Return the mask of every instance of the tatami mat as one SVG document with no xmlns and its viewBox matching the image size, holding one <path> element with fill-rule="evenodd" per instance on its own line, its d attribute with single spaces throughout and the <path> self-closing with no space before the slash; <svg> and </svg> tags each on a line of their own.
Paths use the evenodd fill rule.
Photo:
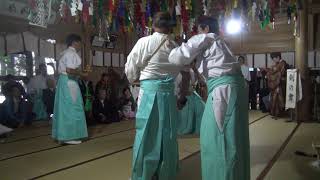
<svg viewBox="0 0 320 180">
<path fill-rule="evenodd" d="M 262 171 L 267 165 L 274 155 L 291 132 L 292 132 L 296 125 L 295 123 L 286 123 L 285 120 L 274 120 L 269 116 L 255 123 L 250 126 L 250 137 L 251 159 L 251 179 L 256 179 Z M 179 173 L 178 180 L 186 180 L 184 179 L 193 180 L 201 180 L 201 175 L 200 154 L 196 154 L 198 155 L 193 156 L 182 162 L 181 172 Z M 277 178 L 273 180 L 278 180 Z"/>
<path fill-rule="evenodd" d="M 251 179 L 256 179 L 274 156 L 293 130 L 294 130 L 297 124 L 293 122 L 288 124 L 284 119 L 273 120 L 270 116 L 263 121 L 258 122 L 253 124 L 250 128 L 250 141 L 251 147 L 250 151 L 251 155 Z"/>
<path fill-rule="evenodd" d="M 126 150 L 126 151 L 118 153 L 115 155 L 110 156 L 91 162 L 72 168 L 41 178 L 39 179 L 51 180 L 58 179 L 62 179 L 66 178 L 67 179 L 74 178 L 80 180 L 84 180 L 90 177 L 90 179 L 95 180 L 104 179 L 109 180 L 124 180 L 128 179 L 130 175 L 131 164 L 131 160 L 132 150 Z M 179 159 L 181 160 L 199 151 L 200 147 L 199 146 L 199 138 L 196 136 L 184 136 L 178 140 L 179 142 Z M 110 172 L 109 174 L 109 169 L 114 169 L 115 172 Z"/>
<path fill-rule="evenodd" d="M 125 150 L 114 155 L 110 156 L 91 162 L 63 171 L 41 178 L 40 179 L 46 180 L 67 179 L 88 180 L 86 179 L 95 180 L 125 180 L 129 179 L 131 167 L 132 149 L 128 150 Z M 186 151 L 185 149 L 179 148 L 179 159 L 181 160 L 184 158 L 189 156 L 199 150 L 199 149 L 190 150 Z M 184 139 L 184 143 L 189 144 L 195 143 L 193 138 L 189 139 Z M 184 144 L 180 140 L 179 145 Z"/>
<path fill-rule="evenodd" d="M 320 180 L 320 168 L 316 169 L 309 165 L 317 158 L 312 158 L 300 156 L 295 155 L 295 151 L 302 151 L 311 154 L 316 154 L 312 147 L 312 141 L 316 140 L 320 143 L 320 124 L 316 123 L 308 124 L 304 123 L 300 125 L 297 131 L 293 136 L 291 140 L 279 158 L 273 166 L 267 175 L 265 179 L 268 180 Z"/>
<path fill-rule="evenodd" d="M 86 175 L 90 175 L 91 172 L 99 171 L 99 175 L 96 174 L 89 177 L 98 177 L 95 179 L 104 179 L 104 173 L 113 180 L 122 179 L 121 177 L 128 177 L 130 172 L 131 158 L 131 149 L 134 138 L 134 130 L 118 133 L 93 139 L 77 146 L 65 146 L 57 148 L 45 150 L 38 152 L 29 154 L 22 156 L 0 161 L 1 180 L 11 180 L 28 179 L 46 175 L 42 178 L 61 179 L 88 179 Z M 47 148 L 56 145 L 51 139 L 41 139 L 42 137 L 39 139 L 36 138 L 18 142 L 14 145 L 6 144 L 1 145 L 0 152 L 6 152 L 6 158 L 18 153 L 14 152 L 18 150 L 20 154 L 43 148 Z M 198 137 L 190 137 L 179 139 L 180 155 L 180 159 L 190 156 L 193 153 L 199 151 L 199 141 Z M 113 127 L 107 133 L 102 127 L 98 133 L 107 134 L 112 131 L 124 129 L 125 125 L 121 127 L 121 123 L 115 123 Z M 253 121 L 252 116 L 257 117 L 261 117 L 265 115 L 263 114 L 256 116 L 256 112 L 250 112 L 250 120 Z M 62 175 L 65 178 L 57 178 Z M 7 150 L 2 150 L 3 146 Z M 112 169 L 117 169 L 117 171 L 113 171 Z M 113 174 L 116 176 L 109 176 Z M 120 156 L 122 158 L 116 158 Z"/>
<path fill-rule="evenodd" d="M 53 148 L 62 147 L 58 143 L 54 142 L 50 135 L 46 135 L 48 136 L 43 136 L 31 138 L 22 141 L 18 141 L 10 143 L 4 144 L 0 144 L 0 161 L 6 159 L 11 158 L 16 156 L 20 156 L 25 154 L 32 153 L 49 149 Z M 89 128 L 89 133 L 93 134 L 92 135 L 89 140 L 92 139 L 102 136 L 103 136 L 115 133 L 120 132 L 134 128 L 134 122 L 132 121 L 123 121 L 123 122 L 111 124 L 109 125 L 102 125 L 99 127 L 93 127 Z M 30 130 L 30 134 L 34 132 Z"/>
<path fill-rule="evenodd" d="M 131 130 L 117 134 L 95 139 L 79 145 L 75 146 L 66 146 L 59 148 L 28 155 L 0 162 L 1 179 L 8 180 L 12 180 L 27 179 L 31 178 L 67 167 L 79 163 L 101 156 L 119 151 L 119 150 L 127 148 L 131 146 L 133 142 L 134 136 L 134 130 Z"/>
</svg>

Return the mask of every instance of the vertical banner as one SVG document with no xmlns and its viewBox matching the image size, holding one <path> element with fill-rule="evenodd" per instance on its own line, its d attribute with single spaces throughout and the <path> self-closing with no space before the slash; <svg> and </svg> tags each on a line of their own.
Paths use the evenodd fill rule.
<svg viewBox="0 0 320 180">
<path fill-rule="evenodd" d="M 292 109 L 296 107 L 296 103 L 302 99 L 302 90 L 301 79 L 297 69 L 289 69 L 287 70 L 286 95 L 286 104 L 285 108 L 288 109 Z"/>
</svg>

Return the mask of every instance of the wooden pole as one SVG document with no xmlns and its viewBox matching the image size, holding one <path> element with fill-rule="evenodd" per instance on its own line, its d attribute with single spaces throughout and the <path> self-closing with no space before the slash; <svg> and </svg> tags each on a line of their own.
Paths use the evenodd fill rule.
<svg viewBox="0 0 320 180">
<path fill-rule="evenodd" d="M 91 40 L 90 42 L 91 35 L 91 31 L 89 23 L 87 24 L 83 24 L 83 42 L 84 46 L 83 53 L 84 57 L 83 55 L 83 65 L 84 69 L 87 65 L 91 66 L 92 65 L 90 56 L 91 48 Z"/>
<path fill-rule="evenodd" d="M 303 96 L 301 101 L 297 103 L 296 114 L 296 121 L 300 122 L 305 121 L 310 121 L 311 119 L 311 95 L 311 82 L 310 77 L 308 71 L 308 1 L 304 0 L 302 2 L 301 0 L 302 8 L 303 9 L 298 10 L 298 17 L 300 22 L 298 25 L 299 31 L 298 29 L 298 34 L 295 39 L 295 43 L 296 57 L 295 59 L 296 63 L 295 63 L 298 70 L 300 72 L 302 84 L 302 90 Z"/>
</svg>

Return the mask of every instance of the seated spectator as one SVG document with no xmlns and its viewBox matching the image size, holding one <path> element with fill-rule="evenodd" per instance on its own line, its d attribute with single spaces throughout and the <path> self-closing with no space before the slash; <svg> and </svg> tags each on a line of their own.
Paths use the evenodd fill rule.
<svg viewBox="0 0 320 180">
<path fill-rule="evenodd" d="M 17 87 L 21 93 L 22 96 L 25 97 L 26 97 L 26 92 L 24 88 L 19 82 L 15 81 L 15 77 L 12 75 L 10 74 L 5 77 L 5 81 L 7 81 L 7 83 L 5 83 L 2 87 L 2 92 L 6 98 L 7 97 L 10 96 L 10 91 L 13 86 Z"/>
<path fill-rule="evenodd" d="M 7 126 L 11 128 L 16 128 L 22 125 L 26 125 L 31 124 L 32 118 L 32 114 L 28 112 L 28 105 L 24 98 L 23 99 L 20 91 L 18 87 L 15 86 L 11 88 L 10 94 L 3 103 L 3 121 L 3 125 Z"/>
<path fill-rule="evenodd" d="M 84 77 L 84 78 L 78 81 L 79 85 L 83 99 L 84 105 L 84 109 L 86 112 L 90 112 L 91 110 L 93 97 L 94 95 L 93 85 L 92 81 L 89 80 L 88 77 Z"/>
<path fill-rule="evenodd" d="M 114 71 L 111 71 L 109 69 L 109 73 L 106 73 L 102 74 L 101 80 L 97 83 L 95 93 L 97 94 L 98 93 L 100 89 L 102 89 L 106 90 L 106 95 L 109 103 L 111 103 L 115 109 L 120 109 L 119 98 L 118 100 L 119 94 L 119 88 L 118 90 L 117 85 L 119 82 L 115 79 L 117 79 L 115 73 L 110 73 Z"/>
<path fill-rule="evenodd" d="M 55 97 L 55 93 L 56 83 L 54 79 L 48 79 L 47 82 L 47 86 L 48 88 L 43 90 L 42 100 L 45 105 L 46 109 L 46 111 L 49 117 L 53 114 L 54 102 Z"/>
<path fill-rule="evenodd" d="M 136 103 L 131 93 L 129 88 L 128 87 L 123 89 L 123 94 L 120 100 L 121 111 L 124 118 L 129 119 L 135 118 L 136 108 Z"/>
<path fill-rule="evenodd" d="M 92 107 L 92 111 L 93 117 L 96 122 L 105 123 L 118 122 L 119 120 L 119 116 L 117 108 L 111 103 L 110 102 L 107 96 L 106 91 L 105 89 L 100 89 L 98 92 L 97 98 L 93 101 Z"/>
<path fill-rule="evenodd" d="M 92 102 L 94 98 L 95 94 L 94 95 L 93 85 L 92 81 L 89 81 L 88 77 L 84 77 L 84 78 L 79 80 L 78 82 L 79 86 L 82 96 L 83 100 L 84 108 L 86 119 L 87 125 L 89 126 L 94 124 L 92 116 Z"/>
<path fill-rule="evenodd" d="M 47 89 L 47 79 L 49 79 L 47 75 L 47 68 L 45 64 L 40 64 L 39 67 L 40 68 L 36 70 L 36 76 L 32 77 L 29 82 L 28 85 L 28 94 L 30 97 L 30 99 L 33 104 L 33 111 L 36 116 L 36 120 L 43 120 L 48 118 L 48 114 L 47 114 L 45 105 L 42 98 L 44 89 Z"/>
<path fill-rule="evenodd" d="M 107 89 L 107 85 L 109 82 L 110 78 L 108 74 L 104 73 L 101 75 L 101 78 L 98 82 L 95 89 L 96 94 L 97 96 L 100 89 L 105 89 L 105 90 Z"/>
</svg>

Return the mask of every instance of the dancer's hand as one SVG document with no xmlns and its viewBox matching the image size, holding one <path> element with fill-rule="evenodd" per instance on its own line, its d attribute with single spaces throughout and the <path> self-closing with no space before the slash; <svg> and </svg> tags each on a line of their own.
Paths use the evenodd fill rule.
<svg viewBox="0 0 320 180">
<path fill-rule="evenodd" d="M 184 96 L 182 97 L 178 97 L 177 100 L 177 106 L 178 110 L 182 110 L 184 106 L 185 106 L 187 102 L 187 98 Z"/>
</svg>

